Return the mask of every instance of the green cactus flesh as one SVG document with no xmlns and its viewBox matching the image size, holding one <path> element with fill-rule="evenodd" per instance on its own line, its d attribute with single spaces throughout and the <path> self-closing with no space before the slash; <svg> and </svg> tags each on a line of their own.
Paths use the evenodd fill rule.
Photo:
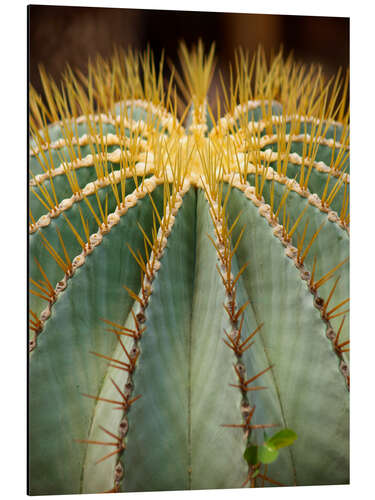
<svg viewBox="0 0 375 500">
<path fill-rule="evenodd" d="M 173 79 L 164 91 L 162 66 L 156 69 L 151 55 L 116 52 L 110 63 L 99 58 L 80 79 L 69 70 L 60 88 L 42 72 L 45 97 L 30 92 L 30 230 L 29 490 L 30 494 L 57 494 L 336 484 L 349 483 L 349 371 L 348 367 L 349 213 L 349 116 L 346 106 L 348 78 L 325 84 L 321 73 L 300 78 L 300 65 L 278 54 L 269 64 L 260 49 L 251 64 L 244 51 L 237 52 L 237 83 L 217 101 L 217 117 L 206 98 L 213 73 L 213 49 L 206 57 L 201 44 L 190 52 L 182 45 L 181 94 L 189 103 L 183 112 Z M 243 458 L 246 448 L 261 445 L 274 429 L 292 429 L 298 438 L 292 445 L 266 456 L 278 458 L 269 464 Z"/>
</svg>

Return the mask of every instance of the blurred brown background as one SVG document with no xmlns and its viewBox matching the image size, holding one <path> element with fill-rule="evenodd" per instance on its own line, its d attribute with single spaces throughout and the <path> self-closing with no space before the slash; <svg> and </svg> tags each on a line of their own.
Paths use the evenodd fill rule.
<svg viewBox="0 0 375 500">
<path fill-rule="evenodd" d="M 30 82 L 41 93 L 41 86 L 38 74 L 38 64 L 42 63 L 53 78 L 58 81 L 67 61 L 71 66 L 85 70 L 88 58 L 98 53 L 104 56 L 110 56 L 114 44 L 142 49 L 149 43 L 158 60 L 163 48 L 169 58 L 175 61 L 177 57 L 178 41 L 182 39 L 189 45 L 202 38 L 206 47 L 215 40 L 218 65 L 222 71 L 226 71 L 228 60 L 233 60 L 234 49 L 240 45 L 252 51 L 260 42 L 268 52 L 272 49 L 278 50 L 282 43 L 286 54 L 293 49 L 296 59 L 309 63 L 313 62 L 321 64 L 327 76 L 334 74 L 341 65 L 344 70 L 349 66 L 349 18 L 218 13 L 77 7 L 40 6 L 29 6 L 29 67 Z"/>
</svg>

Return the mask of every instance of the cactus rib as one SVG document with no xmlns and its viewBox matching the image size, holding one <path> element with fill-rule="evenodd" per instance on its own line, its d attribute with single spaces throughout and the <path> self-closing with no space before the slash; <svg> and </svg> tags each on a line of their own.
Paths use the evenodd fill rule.
<svg viewBox="0 0 375 500">
<path fill-rule="evenodd" d="M 113 163 L 120 163 L 126 157 L 130 157 L 130 152 L 124 150 L 119 148 L 105 154 L 105 152 L 101 153 L 89 154 L 83 158 L 77 159 L 66 163 L 62 163 L 51 171 L 36 175 L 35 178 L 31 179 L 29 183 L 30 186 L 34 186 L 44 182 L 49 179 L 50 176 L 55 177 L 59 175 L 64 175 L 67 169 L 77 169 L 85 167 L 96 167 L 99 160 L 104 160 Z M 123 145 L 123 140 L 118 136 L 112 134 L 108 134 L 103 137 L 103 145 Z M 87 144 L 95 142 L 100 145 L 99 136 L 87 138 Z M 140 155 L 135 158 L 140 161 L 145 160 L 144 156 Z"/>
<path fill-rule="evenodd" d="M 234 277 L 232 273 L 232 260 L 243 232 L 241 232 L 232 250 L 230 235 L 239 219 L 233 222 L 232 226 L 228 229 L 225 212 L 225 208 L 221 206 L 221 202 L 205 185 L 205 195 L 210 207 L 210 214 L 215 229 L 216 243 L 213 241 L 220 264 L 217 269 L 225 289 L 225 301 L 223 305 L 230 321 L 230 332 L 224 331 L 229 343 L 224 338 L 224 343 L 234 352 L 236 359 L 234 369 L 238 378 L 238 384 L 229 384 L 233 387 L 240 389 L 242 399 L 241 404 L 242 424 L 222 424 L 223 427 L 242 428 L 246 439 L 249 440 L 253 431 L 257 429 L 266 429 L 277 426 L 277 424 L 250 424 L 256 408 L 254 404 L 252 407 L 248 399 L 248 392 L 267 389 L 262 386 L 250 386 L 248 385 L 272 368 L 272 364 L 246 381 L 246 369 L 242 357 L 243 353 L 252 346 L 254 342 L 249 343 L 259 331 L 263 325 L 258 325 L 245 339 L 241 338 L 245 309 L 249 304 L 249 300 L 239 308 L 236 297 L 236 284 L 241 274 L 241 270 Z M 249 475 L 254 471 L 253 467 L 249 465 Z"/>
<path fill-rule="evenodd" d="M 273 233 L 280 241 L 285 248 L 285 255 L 293 261 L 296 267 L 300 272 L 300 277 L 308 283 L 308 287 L 314 298 L 314 306 L 322 313 L 321 316 L 326 325 L 326 335 L 333 345 L 337 345 L 337 334 L 333 334 L 334 331 L 330 322 L 330 318 L 326 311 L 326 307 L 330 300 L 331 296 L 326 301 L 317 294 L 317 283 L 312 279 L 311 274 L 305 267 L 299 258 L 299 250 L 291 244 L 289 239 L 287 238 L 283 229 L 272 217 L 269 206 L 255 196 L 251 188 L 248 183 L 243 183 L 239 177 L 234 178 L 233 177 L 226 179 L 229 184 L 243 192 L 248 199 L 258 208 L 260 215 L 266 219 L 268 223 L 273 229 Z M 347 364 L 340 350 L 334 349 L 340 361 L 340 370 L 344 377 L 349 390 L 349 372 Z M 333 269 L 329 272 L 332 276 L 334 272 L 347 261 L 347 259 Z M 336 310 L 340 306 L 336 306 L 332 311 Z"/>
<path fill-rule="evenodd" d="M 136 177 L 143 177 L 152 173 L 151 168 L 146 165 L 139 164 L 133 171 L 129 171 L 125 173 L 117 170 L 94 181 L 89 183 L 83 187 L 79 194 L 77 193 L 73 194 L 70 198 L 66 198 L 59 203 L 57 207 L 44 214 L 36 221 L 35 220 L 29 231 L 31 234 L 37 231 L 41 228 L 49 225 L 52 219 L 57 217 L 64 212 L 69 210 L 76 202 L 80 201 L 89 196 L 96 193 L 100 189 L 109 186 L 113 186 L 114 193 L 116 193 L 114 186 L 126 179 L 132 179 Z M 162 182 L 161 179 L 150 177 L 157 181 Z M 137 193 L 139 196 L 142 191 L 137 188 Z M 130 196 L 134 193 L 132 193 L 127 196 Z"/>
<path fill-rule="evenodd" d="M 141 286 L 141 291 L 138 296 L 131 290 L 127 289 L 128 293 L 135 299 L 135 304 L 131 312 L 131 318 L 134 324 L 131 329 L 120 325 L 115 325 L 109 321 L 105 321 L 115 326 L 111 331 L 117 336 L 121 346 L 121 357 L 126 360 L 126 364 L 120 359 L 99 355 L 113 362 L 108 366 L 127 372 L 128 376 L 123 389 L 119 388 L 114 380 L 110 377 L 111 382 L 122 396 L 123 403 L 92 396 L 88 396 L 104 403 L 119 404 L 122 411 L 118 426 L 118 431 L 123 440 L 128 432 L 128 412 L 131 405 L 142 395 L 134 396 L 133 392 L 134 386 L 133 377 L 136 371 L 136 364 L 141 354 L 142 338 L 144 334 L 148 335 L 146 323 L 148 304 L 153 292 L 152 284 L 162 263 L 164 251 L 184 196 L 191 186 L 186 182 L 181 186 L 174 186 L 166 207 L 164 216 L 160 221 L 160 226 L 158 232 L 154 230 L 152 243 L 145 234 L 145 245 L 149 246 L 149 257 L 146 262 L 137 261 L 143 274 L 143 280 Z M 125 442 L 118 448 L 114 470 L 113 486 L 109 491 L 119 491 L 121 483 L 124 478 L 124 467 L 122 455 L 126 449 Z M 121 337 L 128 341 L 128 349 L 122 341 Z M 94 445 L 98 441 L 92 441 Z M 91 431 L 95 433 L 95 428 Z"/>
<path fill-rule="evenodd" d="M 162 179 L 152 176 L 139 185 L 137 189 L 125 197 L 124 201 L 119 208 L 117 206 L 115 212 L 108 215 L 108 219 L 106 225 L 104 222 L 98 227 L 98 231 L 90 235 L 88 240 L 81 253 L 73 258 L 71 270 L 69 273 L 65 273 L 64 277 L 56 285 L 52 296 L 49 301 L 48 305 L 41 313 L 39 319 L 38 327 L 30 341 L 29 351 L 33 351 L 37 345 L 37 337 L 42 333 L 45 321 L 51 316 L 52 308 L 57 299 L 59 294 L 65 290 L 68 285 L 68 280 L 73 277 L 77 269 L 84 265 L 86 259 L 102 241 L 104 236 L 109 233 L 114 226 L 118 224 L 120 218 L 126 214 L 130 208 L 136 206 L 138 200 L 143 198 L 147 193 L 151 193 L 159 185 L 163 183 Z"/>
</svg>

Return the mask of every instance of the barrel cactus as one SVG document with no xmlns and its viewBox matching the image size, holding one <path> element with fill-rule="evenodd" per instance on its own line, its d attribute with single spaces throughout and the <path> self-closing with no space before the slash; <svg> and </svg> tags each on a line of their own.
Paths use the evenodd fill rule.
<svg viewBox="0 0 375 500">
<path fill-rule="evenodd" d="M 151 51 L 139 53 L 117 49 L 109 62 L 98 57 L 85 74 L 67 68 L 61 84 L 57 84 L 41 69 L 44 97 L 30 89 L 30 226 L 29 493 L 56 494 L 335 484 L 349 482 L 349 370 L 348 366 L 349 210 L 349 113 L 347 107 L 348 75 L 327 81 L 318 67 L 307 68 L 279 52 L 269 62 L 260 48 L 252 57 L 238 49 L 226 84 L 222 77 L 216 99 L 208 99 L 214 69 L 214 47 L 205 53 L 202 43 L 189 50 L 181 44 L 181 69 L 171 68 L 168 84 L 163 83 L 167 71 L 155 63 Z"/>
</svg>

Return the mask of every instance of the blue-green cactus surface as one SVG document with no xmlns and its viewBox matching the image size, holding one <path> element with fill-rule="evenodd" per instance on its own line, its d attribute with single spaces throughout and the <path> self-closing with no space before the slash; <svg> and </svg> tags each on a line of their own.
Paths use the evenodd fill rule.
<svg viewBox="0 0 375 500">
<path fill-rule="evenodd" d="M 223 90 L 215 113 L 206 98 L 214 69 L 213 48 L 206 56 L 201 43 L 192 51 L 181 45 L 182 74 L 178 94 L 173 81 L 164 89 L 162 67 L 156 67 L 150 54 L 117 53 L 109 63 L 100 59 L 90 65 L 87 78 L 68 71 L 60 88 L 42 72 L 44 98 L 30 90 L 30 238 L 29 491 L 32 495 L 332 484 L 349 483 L 349 371 L 348 367 L 349 219 L 349 116 L 345 106 L 348 79 L 325 84 L 321 74 L 300 80 L 300 66 L 279 54 L 268 64 L 261 49 L 252 60 L 242 51 L 237 52 L 237 77 L 229 90 Z"/>
</svg>

